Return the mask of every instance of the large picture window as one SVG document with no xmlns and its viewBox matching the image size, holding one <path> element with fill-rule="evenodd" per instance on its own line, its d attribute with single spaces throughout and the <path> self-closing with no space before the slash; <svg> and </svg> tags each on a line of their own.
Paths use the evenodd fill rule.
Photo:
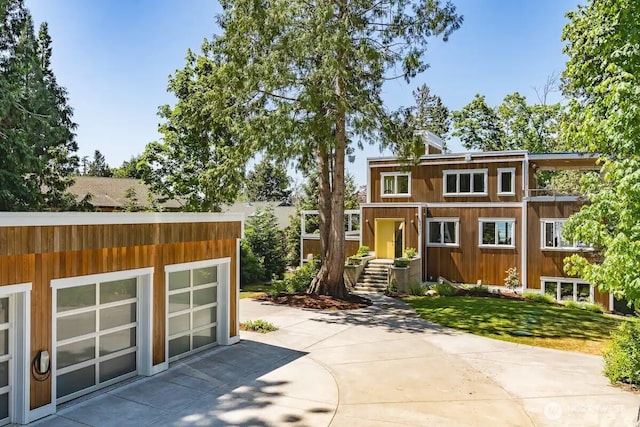
<svg viewBox="0 0 640 427">
<path fill-rule="evenodd" d="M 459 247 L 459 218 L 431 218 L 427 220 L 428 224 L 427 231 L 428 234 L 427 239 L 427 246 L 446 246 Z"/>
<path fill-rule="evenodd" d="M 476 196 L 487 195 L 487 169 L 475 169 L 471 170 L 445 170 L 443 173 L 443 192 L 445 196 L 463 196 L 474 195 Z"/>
<path fill-rule="evenodd" d="M 562 234 L 562 230 L 567 219 L 543 219 L 541 222 L 541 248 L 549 250 L 557 249 L 558 250 L 586 250 L 591 248 L 590 246 L 578 241 L 568 241 L 563 238 Z"/>
<path fill-rule="evenodd" d="M 546 277 L 541 279 L 541 292 L 549 295 L 559 301 L 572 301 L 590 303 L 594 303 L 594 290 L 591 285 L 578 279 L 570 278 Z"/>
<path fill-rule="evenodd" d="M 411 194 L 411 177 L 409 172 L 381 172 L 382 188 L 382 197 L 407 196 Z"/>
<path fill-rule="evenodd" d="M 515 219 L 506 219 L 500 218 L 496 219 L 488 218 L 479 218 L 479 246 L 483 247 L 514 248 L 515 246 Z"/>
</svg>

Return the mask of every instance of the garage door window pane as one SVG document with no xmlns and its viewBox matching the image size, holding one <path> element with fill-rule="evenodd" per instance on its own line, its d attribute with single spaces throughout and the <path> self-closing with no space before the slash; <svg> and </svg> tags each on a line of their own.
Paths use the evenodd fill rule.
<svg viewBox="0 0 640 427">
<path fill-rule="evenodd" d="M 217 322 L 216 321 L 216 307 L 207 308 L 200 310 L 194 311 L 193 316 L 193 328 L 197 328 L 203 326 Z"/>
<path fill-rule="evenodd" d="M 100 365 L 100 376 L 99 381 L 104 382 L 135 371 L 136 369 L 136 353 L 133 352 L 107 361 L 103 361 Z"/>
<path fill-rule="evenodd" d="M 0 395 L 0 419 L 8 418 L 9 414 L 9 395 L 7 392 L 6 394 Z"/>
<path fill-rule="evenodd" d="M 57 396 L 62 397 L 95 385 L 95 366 L 93 365 L 80 369 L 58 376 L 57 381 Z"/>
<path fill-rule="evenodd" d="M 193 286 L 197 286 L 210 283 L 213 283 L 217 281 L 217 267 L 213 266 L 215 267 L 210 267 L 198 269 L 193 269 Z"/>
<path fill-rule="evenodd" d="M 135 298 L 137 293 L 137 278 L 127 279 L 109 282 L 104 282 L 100 284 L 100 304 L 103 304 L 118 301 Z"/>
<path fill-rule="evenodd" d="M 7 361 L 0 363 L 0 387 L 4 387 L 8 385 L 9 383 L 9 363 L 10 362 Z"/>
<path fill-rule="evenodd" d="M 136 322 L 136 315 L 137 303 L 132 303 L 103 309 L 100 310 L 100 330 L 102 331 Z"/>
<path fill-rule="evenodd" d="M 169 319 L 169 335 L 174 335 L 178 333 L 188 331 L 190 328 L 190 314 L 188 313 L 173 317 Z"/>
<path fill-rule="evenodd" d="M 190 338 L 187 334 L 186 336 L 176 338 L 169 341 L 169 356 L 170 358 L 190 351 Z"/>
<path fill-rule="evenodd" d="M 95 338 L 85 340 L 57 347 L 57 368 L 59 369 L 86 361 L 95 358 Z"/>
<path fill-rule="evenodd" d="M 209 304 L 216 302 L 217 298 L 217 287 L 211 287 L 194 291 L 193 296 L 193 305 L 197 306 Z"/>
<path fill-rule="evenodd" d="M 95 284 L 87 285 L 62 289 L 57 290 L 57 311 L 60 312 L 92 306 L 96 304 Z"/>
<path fill-rule="evenodd" d="M 9 299 L 7 298 L 0 298 L 0 323 L 4 324 L 9 322 Z"/>
<path fill-rule="evenodd" d="M 174 290 L 179 289 L 186 288 L 190 286 L 190 270 L 174 272 L 169 273 L 169 290 Z"/>
<path fill-rule="evenodd" d="M 180 311 L 190 309 L 190 292 L 188 291 L 169 296 L 169 313 L 172 313 Z"/>
<path fill-rule="evenodd" d="M 210 344 L 214 343 L 216 340 L 216 327 L 195 332 L 194 331 L 193 338 L 193 347 L 194 349 Z"/>
<path fill-rule="evenodd" d="M 0 356 L 7 355 L 9 351 L 9 331 L 7 330 L 3 330 L 1 331 L 0 332 Z"/>
<path fill-rule="evenodd" d="M 100 356 L 104 356 L 119 351 L 136 346 L 136 328 L 132 328 L 104 335 L 100 337 Z"/>
<path fill-rule="evenodd" d="M 60 341 L 96 332 L 96 326 L 95 322 L 96 318 L 96 311 L 91 311 L 58 318 L 57 321 L 57 341 Z"/>
</svg>

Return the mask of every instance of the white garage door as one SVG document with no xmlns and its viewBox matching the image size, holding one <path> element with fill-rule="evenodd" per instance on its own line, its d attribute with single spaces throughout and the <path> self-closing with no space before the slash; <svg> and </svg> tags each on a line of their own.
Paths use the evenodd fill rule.
<svg viewBox="0 0 640 427">
<path fill-rule="evenodd" d="M 113 281 L 106 281 L 56 289 L 55 310 L 56 327 L 55 338 L 56 397 L 58 404 L 137 374 L 138 364 L 137 359 L 138 345 L 139 289 L 137 276 Z"/>
</svg>

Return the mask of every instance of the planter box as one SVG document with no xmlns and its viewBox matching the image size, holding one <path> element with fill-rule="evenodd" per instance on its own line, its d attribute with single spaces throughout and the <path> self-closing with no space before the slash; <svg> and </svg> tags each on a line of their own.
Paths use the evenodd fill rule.
<svg viewBox="0 0 640 427">
<path fill-rule="evenodd" d="M 397 267 L 391 266 L 390 269 L 389 279 L 390 283 L 394 283 L 398 290 L 398 292 L 407 292 L 408 285 L 415 282 L 420 283 L 422 282 L 421 277 L 421 258 L 414 258 L 409 261 L 409 267 Z"/>
<path fill-rule="evenodd" d="M 369 261 L 376 258 L 373 256 L 368 256 L 361 258 L 361 265 L 345 265 L 344 270 L 344 276 L 345 284 L 348 289 L 352 289 L 356 284 L 365 267 Z"/>
</svg>

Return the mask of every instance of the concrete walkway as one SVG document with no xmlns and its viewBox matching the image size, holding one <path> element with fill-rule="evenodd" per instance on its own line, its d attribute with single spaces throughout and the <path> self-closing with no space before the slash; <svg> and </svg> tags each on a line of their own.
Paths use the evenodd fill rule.
<svg viewBox="0 0 640 427">
<path fill-rule="evenodd" d="M 242 342 L 229 348 L 221 347 L 172 366 L 167 372 L 122 386 L 80 403 L 74 403 L 39 424 L 49 426 L 125 426 L 129 425 L 192 426 L 240 425 L 253 426 L 507 426 L 633 426 L 638 409 L 640 397 L 609 386 L 601 371 L 602 358 L 514 344 L 461 333 L 427 323 L 401 302 L 372 294 L 375 305 L 362 310 L 329 313 L 278 306 L 246 300 L 240 302 L 241 320 L 265 319 L 277 325 L 281 330 L 267 334 L 243 333 Z"/>
</svg>

